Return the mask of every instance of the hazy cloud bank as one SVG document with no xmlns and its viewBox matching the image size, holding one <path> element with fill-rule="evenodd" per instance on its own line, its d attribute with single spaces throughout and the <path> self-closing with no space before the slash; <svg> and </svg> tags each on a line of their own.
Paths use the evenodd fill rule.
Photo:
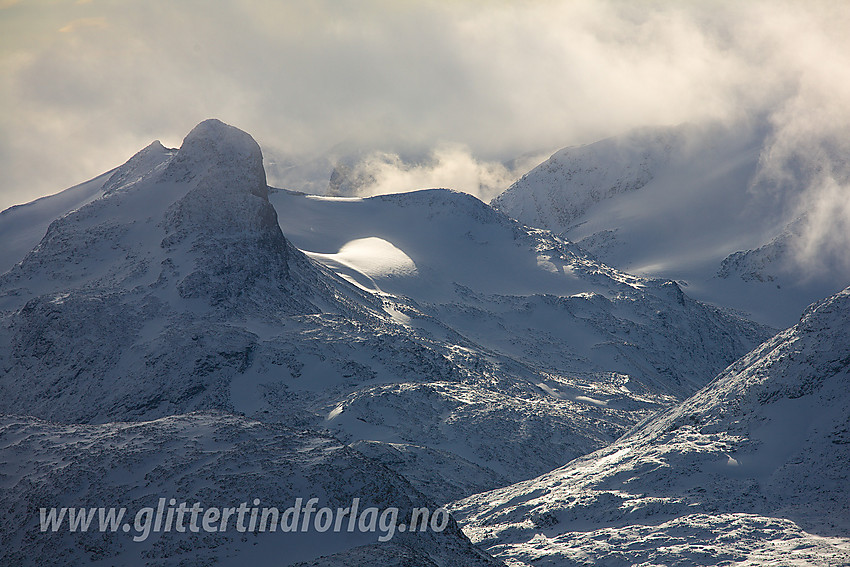
<svg viewBox="0 0 850 567">
<path fill-rule="evenodd" d="M 258 1 L 186 2 L 96 0 L 86 3 L 33 0 L 0 4 L 0 167 L 4 173 L 0 194 L 0 208 L 59 190 L 119 164 L 156 137 L 172 147 L 199 121 L 213 115 L 252 133 L 269 154 L 308 161 L 341 143 L 375 149 L 368 162 L 374 181 L 366 193 L 391 192 L 433 186 L 448 186 L 473 192 L 485 200 L 518 173 L 504 162 L 525 152 L 590 142 L 637 126 L 717 121 L 730 125 L 762 119 L 774 130 L 763 163 L 764 187 L 784 187 L 789 177 L 805 175 L 809 191 L 797 198 L 818 210 L 831 211 L 846 192 L 845 133 L 850 125 L 850 39 L 850 5 L 843 2 L 704 2 L 684 3 L 571 1 L 463 2 L 365 0 L 294 2 Z M 414 165 L 393 157 L 401 146 L 418 148 L 429 158 Z"/>
</svg>

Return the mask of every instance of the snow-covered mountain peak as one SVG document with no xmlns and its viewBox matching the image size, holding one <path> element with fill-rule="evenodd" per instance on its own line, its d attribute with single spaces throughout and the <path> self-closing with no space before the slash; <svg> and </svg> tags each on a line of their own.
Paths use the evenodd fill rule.
<svg viewBox="0 0 850 567">
<path fill-rule="evenodd" d="M 212 305 L 227 305 L 243 312 L 246 308 L 257 314 L 318 312 L 324 308 L 335 313 L 353 290 L 341 281 L 331 279 L 290 244 L 283 234 L 276 210 L 269 200 L 261 149 L 249 134 L 215 120 L 207 120 L 195 127 L 186 137 L 180 149 L 154 185 L 180 197 L 165 210 L 157 226 L 166 232 L 159 245 L 168 255 L 168 269 L 178 282 L 179 297 L 203 299 Z M 355 292 L 355 301 L 374 306 L 376 299 Z M 325 307 L 317 308 L 317 301 Z"/>
<path fill-rule="evenodd" d="M 513 222 L 505 215 L 495 210 L 473 195 L 445 188 L 434 188 L 402 193 L 375 196 L 375 199 L 394 204 L 402 208 L 418 208 L 428 211 L 429 216 L 438 215 L 459 217 L 470 224 L 498 224 L 509 225 Z"/>
<path fill-rule="evenodd" d="M 316 265 L 287 241 L 278 224 L 275 209 L 266 198 L 260 149 L 249 135 L 214 121 L 195 128 L 175 155 L 154 143 L 112 173 L 114 190 L 53 221 L 39 244 L 22 261 L 0 277 L 0 360 L 19 367 L 40 366 L 33 374 L 67 376 L 69 382 L 58 390 L 69 403 L 13 403 L 33 414 L 53 419 L 85 421 L 145 416 L 156 417 L 196 407 L 232 408 L 224 374 L 240 375 L 247 371 L 260 338 L 253 325 L 279 332 L 285 317 L 350 314 L 364 320 L 380 313 L 381 300 L 362 292 Z M 8 384 L 24 397 L 36 396 L 47 383 L 38 379 L 19 388 L 8 378 L 19 371 L 5 366 L 1 389 Z M 206 362 L 205 348 L 218 353 L 237 334 L 238 351 L 224 364 Z M 93 398 L 85 393 L 107 374 L 114 381 L 106 395 Z M 100 362 L 68 369 L 76 356 L 89 357 L 105 349 L 108 344 L 109 355 L 99 354 Z M 11 336 L 28 335 L 9 349 Z M 184 380 L 206 382 L 183 388 Z M 196 357 L 188 351 L 205 343 Z"/>
<path fill-rule="evenodd" d="M 267 198 L 267 187 L 261 149 L 257 143 L 248 133 L 215 119 L 208 119 L 197 125 L 185 138 L 178 153 L 167 168 L 163 181 L 177 181 L 184 182 L 201 177 L 216 188 L 222 190 L 248 190 L 253 194 L 263 198 Z"/>
<path fill-rule="evenodd" d="M 653 180 L 657 170 L 682 154 L 687 153 L 689 124 L 673 128 L 642 128 L 623 136 L 608 138 L 592 144 L 565 148 L 555 153 L 546 161 L 525 175 L 492 201 L 492 205 L 528 225 L 560 231 L 564 231 L 598 203 L 620 194 L 639 190 Z"/>
<path fill-rule="evenodd" d="M 134 289 L 176 289 L 178 298 L 203 298 L 213 306 L 237 297 L 264 302 L 285 297 L 290 309 L 315 311 L 306 296 L 327 295 L 314 266 L 287 242 L 277 221 L 277 214 L 268 199 L 260 148 L 249 134 L 215 120 L 206 120 L 193 129 L 176 152 L 154 142 L 115 170 L 103 185 L 101 197 L 53 221 L 39 244 L 8 274 L 3 284 L 23 287 L 6 301 L 10 308 L 29 297 L 45 294 L 67 293 L 69 289 L 96 288 L 112 291 Z M 292 262 L 299 266 L 293 276 Z"/>
<path fill-rule="evenodd" d="M 180 149 L 157 181 L 161 183 L 175 183 L 179 186 L 186 185 L 191 189 L 167 211 L 165 228 L 169 236 L 162 245 L 169 248 L 181 241 L 190 233 L 207 238 L 243 238 L 246 232 L 258 234 L 261 239 L 279 247 L 285 247 L 274 209 L 269 202 L 262 153 L 256 141 L 247 133 L 211 118 L 199 124 L 186 137 Z"/>
<path fill-rule="evenodd" d="M 274 207 L 269 203 L 261 149 L 249 134 L 211 118 L 201 123 L 188 134 L 179 150 L 158 180 L 159 184 L 175 184 L 175 193 L 184 195 L 166 210 L 162 224 L 167 236 L 162 241 L 161 246 L 179 256 L 179 250 L 189 248 L 195 257 L 193 272 L 181 281 L 181 297 L 230 297 L 252 287 L 251 283 L 260 280 L 285 281 L 289 272 L 289 259 L 293 251 L 281 232 Z M 219 280 L 222 285 L 212 283 Z"/>
</svg>

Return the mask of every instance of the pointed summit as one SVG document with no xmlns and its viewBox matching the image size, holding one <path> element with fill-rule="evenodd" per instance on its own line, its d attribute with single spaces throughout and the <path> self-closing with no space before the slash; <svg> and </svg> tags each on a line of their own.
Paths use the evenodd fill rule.
<svg viewBox="0 0 850 567">
<path fill-rule="evenodd" d="M 183 182 L 191 181 L 200 177 L 211 181 L 217 178 L 221 183 L 214 184 L 220 189 L 246 191 L 263 198 L 267 198 L 267 188 L 262 153 L 258 144 L 248 133 L 215 119 L 209 119 L 200 123 L 186 136 L 181 147 L 165 173 L 164 180 Z"/>
<path fill-rule="evenodd" d="M 169 247 L 183 240 L 188 233 L 225 237 L 246 232 L 265 233 L 272 240 L 282 240 L 275 211 L 269 202 L 262 153 L 258 144 L 249 134 L 214 118 L 200 123 L 186 136 L 181 147 L 160 178 L 160 183 L 175 183 L 192 187 L 186 195 L 173 205 L 166 214 L 166 229 L 169 235 L 164 244 Z"/>
<path fill-rule="evenodd" d="M 45 236 L 5 281 L 0 279 L 0 289 L 15 282 L 40 282 L 36 289 L 29 285 L 26 295 L 41 295 L 78 286 L 105 288 L 176 284 L 179 297 L 203 299 L 214 305 L 227 304 L 229 308 L 263 311 L 317 311 L 308 298 L 325 292 L 328 285 L 312 264 L 286 240 L 278 223 L 277 214 L 268 197 L 261 149 L 250 135 L 218 120 L 204 120 L 187 135 L 179 151 L 167 149 L 155 141 L 113 172 L 104 185 L 102 197 L 52 222 Z M 10 305 L 22 304 L 24 296 L 6 298 Z"/>
<path fill-rule="evenodd" d="M 159 179 L 159 183 L 170 183 L 180 187 L 188 186 L 188 191 L 165 212 L 163 225 L 167 235 L 160 245 L 170 252 L 187 243 L 193 252 L 194 260 L 190 273 L 177 284 L 182 298 L 207 297 L 213 304 L 251 294 L 252 290 L 262 287 L 261 297 L 277 297 L 290 283 L 290 261 L 297 253 L 286 240 L 280 228 L 276 211 L 269 201 L 261 149 L 255 140 L 245 132 L 215 119 L 209 119 L 199 124 L 186 136 L 181 147 Z"/>
</svg>

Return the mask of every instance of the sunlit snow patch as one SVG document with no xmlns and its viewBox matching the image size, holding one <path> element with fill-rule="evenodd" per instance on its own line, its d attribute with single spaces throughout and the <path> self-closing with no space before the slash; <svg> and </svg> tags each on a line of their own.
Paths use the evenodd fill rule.
<svg viewBox="0 0 850 567">
<path fill-rule="evenodd" d="M 329 412 L 326 419 L 330 421 L 337 417 L 338 416 L 343 412 L 344 408 L 341 404 Z"/>
<path fill-rule="evenodd" d="M 325 254 L 311 253 L 310 255 L 328 265 L 335 264 L 353 269 L 371 279 L 392 276 L 411 276 L 416 274 L 416 266 L 412 259 L 401 250 L 386 240 L 376 237 L 368 237 L 354 240 L 347 243 L 335 254 Z"/>
<path fill-rule="evenodd" d="M 598 400 L 590 397 L 584 396 L 576 396 L 575 399 L 576 401 L 590 404 L 602 407 L 607 405 L 607 401 Z"/>
<path fill-rule="evenodd" d="M 351 197 L 333 196 L 311 195 L 306 195 L 307 200 L 308 199 L 320 201 L 351 201 L 355 202 L 358 201 L 362 201 L 363 199 L 359 197 Z"/>
<path fill-rule="evenodd" d="M 562 396 L 554 389 L 544 383 L 540 382 L 542 383 L 537 383 L 537 386 L 546 392 L 550 395 L 557 398 L 562 398 Z"/>
<path fill-rule="evenodd" d="M 402 325 L 407 326 L 411 326 L 411 318 L 391 305 L 384 305 L 384 311 L 390 315 L 394 321 Z"/>
<path fill-rule="evenodd" d="M 549 272 L 557 274 L 561 272 L 558 267 L 553 263 L 549 257 L 540 254 L 537 258 L 537 266 Z"/>
</svg>

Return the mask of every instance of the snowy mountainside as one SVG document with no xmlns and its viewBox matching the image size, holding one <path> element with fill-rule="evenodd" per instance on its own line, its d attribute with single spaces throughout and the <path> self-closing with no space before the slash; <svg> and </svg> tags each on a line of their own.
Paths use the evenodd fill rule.
<svg viewBox="0 0 850 567">
<path fill-rule="evenodd" d="M 361 498 L 360 508 L 398 506 L 400 523 L 414 507 L 435 506 L 400 477 L 330 437 L 221 413 L 196 413 L 162 418 L 157 421 L 92 425 L 50 423 L 28 417 L 8 416 L 0 417 L 0 447 L 5 458 L 0 466 L 3 489 L 0 496 L 6 519 L 0 527 L 0 561 L 5 565 L 239 565 L 249 561 L 265 564 L 282 560 L 313 562 L 333 553 L 348 565 L 373 565 L 374 556 L 407 554 L 420 558 L 421 564 L 460 565 L 493 565 L 497 564 L 475 549 L 452 522 L 444 532 L 396 533 L 386 545 L 376 539 L 388 532 L 291 534 L 266 529 L 257 533 L 239 533 L 236 518 L 221 533 L 178 531 L 144 533 L 141 529 L 115 532 L 69 532 L 67 526 L 56 532 L 40 532 L 39 507 L 127 507 L 126 519 L 132 527 L 134 514 L 146 507 L 156 508 L 160 497 L 219 509 L 260 500 L 256 508 L 275 507 L 282 511 L 294 505 L 296 498 L 319 498 L 319 507 L 349 507 L 354 498 Z M 251 527 L 246 516 L 243 527 Z"/>
<path fill-rule="evenodd" d="M 277 314 L 315 314 L 323 311 L 345 313 L 353 301 L 377 305 L 372 299 L 349 285 L 332 290 L 327 275 L 296 251 L 282 235 L 267 198 L 259 148 L 247 134 L 219 123 L 206 122 L 195 128 L 174 158 L 139 177 L 132 172 L 129 184 L 109 188 L 103 197 L 52 222 L 41 242 L 15 267 L 0 278 L 0 309 L 4 311 L 3 340 L 5 413 L 23 408 L 37 417 L 80 422 L 154 418 L 180 411 L 208 407 L 229 407 L 228 383 L 221 377 L 240 373 L 249 362 L 253 336 L 226 321 L 239 316 L 267 322 Z M 231 156 L 236 163 L 209 159 L 215 153 Z M 131 170 L 146 159 L 133 159 L 125 166 Z M 260 167 L 240 169 L 246 160 Z"/>
<path fill-rule="evenodd" d="M 728 286 L 741 281 L 751 283 L 756 282 L 767 285 L 761 289 L 777 290 L 790 289 L 794 293 L 819 294 L 820 298 L 831 295 L 836 281 L 841 281 L 843 270 L 838 262 L 831 262 L 822 254 L 818 254 L 818 261 L 806 269 L 800 267 L 799 258 L 807 225 L 812 221 L 805 214 L 790 222 L 779 234 L 763 245 L 751 250 L 739 251 L 729 255 L 721 263 L 716 277 L 726 280 Z M 806 273 L 801 276 L 801 269 Z"/>
<path fill-rule="evenodd" d="M 132 181 L 132 175 L 143 175 L 152 169 L 168 161 L 175 151 L 164 148 L 157 140 L 134 157 L 135 163 L 130 163 L 54 195 L 47 196 L 26 204 L 14 206 L 0 212 L 0 241 L 4 242 L 0 254 L 0 273 L 5 273 L 21 260 L 41 239 L 52 221 L 68 213 L 77 209 L 102 196 L 107 189 L 115 187 L 120 178 L 125 182 Z"/>
<path fill-rule="evenodd" d="M 480 368 L 496 363 L 485 374 L 500 376 L 503 372 L 521 380 L 493 381 L 485 389 L 436 381 L 430 384 L 393 384 L 354 394 L 330 410 L 332 430 L 345 439 L 359 439 L 356 447 L 403 472 L 421 487 L 433 482 L 423 474 L 422 462 L 445 460 L 446 454 L 432 455 L 433 449 L 452 452 L 458 441 L 473 449 L 471 462 L 446 464 L 453 482 L 476 478 L 483 482 L 528 473 L 530 463 L 551 463 L 609 442 L 653 409 L 691 394 L 709 377 L 773 333 L 769 330 L 688 299 L 674 283 L 637 278 L 599 264 L 576 247 L 544 231 L 527 229 L 473 197 L 447 190 L 427 190 L 364 199 L 316 197 L 281 190 L 270 193 L 282 226 L 295 245 L 353 283 L 392 302 L 397 321 L 428 342 L 452 344 L 450 357 Z M 433 412 L 450 415 L 451 433 L 435 432 L 418 415 Z M 494 438 L 515 441 L 525 456 L 516 460 L 516 449 L 503 453 L 489 450 Z M 414 393 L 427 399 L 427 406 L 405 408 L 400 400 Z M 386 439 L 386 421 L 403 430 L 402 438 Z M 486 463 L 487 468 L 474 475 L 462 473 Z M 432 441 L 426 446 L 414 441 L 425 433 Z M 548 446 L 522 441 L 549 438 Z M 363 422 L 381 424 L 363 432 Z M 528 412 L 532 399 L 542 411 Z M 548 420 L 557 420 L 559 428 L 549 429 Z M 386 406 L 381 412 L 374 409 L 377 401 Z M 374 417 L 387 412 L 391 419 Z"/>
<path fill-rule="evenodd" d="M 44 235 L 48 226 L 54 219 L 80 207 L 92 200 L 102 195 L 102 188 L 112 172 L 107 172 L 89 181 L 73 187 L 54 195 L 47 196 L 27 204 L 17 205 L 0 212 L 0 239 L 4 243 L 0 253 L 0 274 L 8 271 L 34 247 Z"/>
<path fill-rule="evenodd" d="M 469 195 L 438 189 L 360 199 L 334 199 L 274 191 L 270 197 L 293 244 L 365 289 L 412 299 L 416 306 L 482 346 L 554 376 L 564 378 L 616 373 L 636 388 L 683 398 L 699 388 L 705 380 L 771 335 L 773 331 L 689 299 L 675 283 L 636 277 L 601 264 L 576 246 L 545 231 L 527 228 Z M 618 397 L 615 391 L 598 394 Z M 376 258 L 393 261 L 382 265 Z"/>
<path fill-rule="evenodd" d="M 268 425 L 326 433 L 400 474 L 435 503 L 443 503 L 541 474 L 608 444 L 651 413 L 687 395 L 770 333 L 768 329 L 689 299 L 676 283 L 632 276 L 599 263 L 577 247 L 544 231 L 526 228 L 470 196 L 441 189 L 366 199 L 319 198 L 268 189 L 259 146 L 247 133 L 211 119 L 193 129 L 176 152 L 154 144 L 93 186 L 92 201 L 59 213 L 36 246 L 0 278 L 0 414 L 23 414 L 53 422 L 49 427 L 105 432 L 126 422 L 160 423 L 194 411 L 224 412 Z M 429 553 L 391 543 L 374 553 L 425 564 Z M 362 550 L 321 560 L 330 566 L 370 555 Z M 95 477 L 90 490 L 98 495 L 103 487 Z M 27 490 L 22 480 L 11 488 Z"/>
<path fill-rule="evenodd" d="M 794 263 L 792 254 L 766 253 L 773 239 L 784 240 L 786 248 L 795 244 L 799 234 L 789 213 L 794 207 L 795 192 L 767 187 L 761 175 L 769 134 L 765 126 L 685 126 L 645 129 L 580 147 L 565 148 L 534 169 L 493 200 L 493 206 L 528 225 L 548 229 L 581 245 L 607 264 L 640 275 L 687 282 L 686 291 L 694 298 L 747 313 L 758 321 L 778 327 L 790 326 L 806 304 L 846 287 L 850 276 L 844 269 L 815 274 Z M 752 265 L 739 273 L 735 267 L 746 254 Z"/>
<path fill-rule="evenodd" d="M 367 291 L 340 278 L 296 249 L 283 235 L 274 206 L 268 201 L 260 149 L 249 135 L 215 120 L 196 126 L 177 152 L 151 164 L 145 151 L 112 174 L 101 197 L 53 221 L 39 244 L 0 279 L 0 410 L 66 423 L 99 423 L 156 419 L 189 411 L 214 409 L 242 413 L 262 420 L 329 431 L 405 475 L 433 499 L 443 502 L 540 474 L 610 442 L 645 415 L 673 399 L 666 377 L 657 384 L 626 383 L 627 378 L 611 371 L 582 376 L 556 375 L 478 344 L 408 299 Z M 508 221 L 478 201 L 470 200 L 465 212 Z M 730 335 L 734 347 L 758 332 L 745 326 Z M 438 191 L 414 198 L 438 196 L 453 204 L 456 195 Z M 521 260 L 537 267 L 537 256 L 518 255 Z M 516 223 L 491 226 L 499 234 Z M 292 203 L 275 203 L 286 216 Z M 487 249 L 484 243 L 470 241 L 475 250 Z M 436 207 L 434 219 L 451 209 Z M 511 285 L 525 285 L 518 275 Z M 411 201 L 411 213 L 422 209 Z"/>
<path fill-rule="evenodd" d="M 850 289 L 810 306 L 796 326 L 777 335 L 721 373 L 714 382 L 674 409 L 643 424 L 612 445 L 536 479 L 466 499 L 453 506 L 468 536 L 496 555 L 514 565 L 636 564 L 697 565 L 735 564 L 846 565 L 850 559 L 850 441 L 847 408 L 850 389 Z"/>
<path fill-rule="evenodd" d="M 493 200 L 493 206 L 508 213 L 525 224 L 564 232 L 598 203 L 624 193 L 639 190 L 651 181 L 658 170 L 669 163 L 673 151 L 684 142 L 684 132 L 673 129 L 645 128 L 622 138 L 609 138 L 590 145 L 565 148 L 555 153 L 547 160 L 523 176 L 508 189 Z"/>
</svg>

